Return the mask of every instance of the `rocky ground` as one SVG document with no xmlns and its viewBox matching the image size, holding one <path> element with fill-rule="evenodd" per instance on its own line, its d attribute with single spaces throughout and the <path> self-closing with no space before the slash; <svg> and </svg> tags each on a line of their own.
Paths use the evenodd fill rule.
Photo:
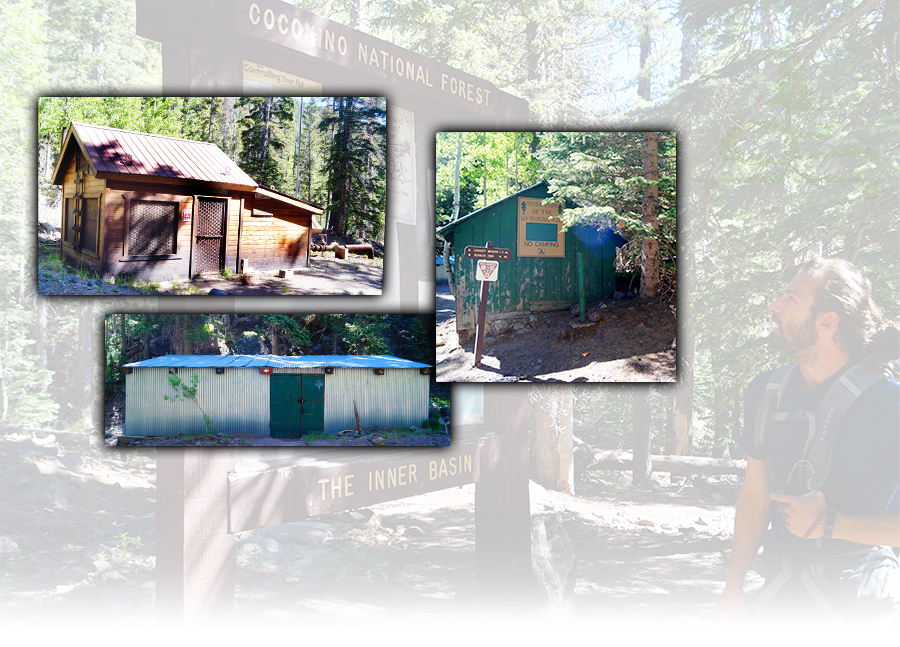
<svg viewBox="0 0 900 647">
<path fill-rule="evenodd" d="M 499 340 L 492 340 L 484 351 L 481 364 L 474 367 L 474 335 L 461 346 L 455 329 L 455 305 L 448 287 L 438 285 L 436 301 L 437 308 L 436 371 L 439 380 L 449 382 L 674 382 L 676 377 L 676 310 L 673 299 L 610 299 L 589 303 L 585 325 L 568 310 L 533 314 L 539 320 L 535 326 Z"/>
<path fill-rule="evenodd" d="M 104 447 L 98 434 L 3 429 L 0 435 L 0 512 L 0 620 L 4 625 L 37 624 L 121 625 L 131 629 L 156 624 L 155 566 L 158 555 L 155 515 L 158 449 Z M 340 625 L 349 621 L 379 626 L 499 613 L 510 609 L 500 602 L 486 606 L 475 597 L 474 486 L 470 484 L 360 509 L 237 534 L 235 623 Z M 561 567 L 574 584 L 557 606 L 545 608 L 538 616 L 560 624 L 588 621 L 610 627 L 634 617 L 640 624 L 713 623 L 723 580 L 738 485 L 737 477 L 677 477 L 657 472 L 650 487 L 633 489 L 627 472 L 587 472 L 580 475 L 574 496 L 531 485 L 531 515 L 552 531 L 553 546 L 567 545 L 574 554 L 573 568 Z M 758 586 L 761 580 L 752 572 L 748 587 Z"/>
</svg>

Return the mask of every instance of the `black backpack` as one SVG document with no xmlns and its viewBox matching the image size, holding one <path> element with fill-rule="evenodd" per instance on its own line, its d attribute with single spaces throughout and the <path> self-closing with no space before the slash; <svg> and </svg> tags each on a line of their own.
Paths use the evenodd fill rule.
<svg viewBox="0 0 900 647">
<path fill-rule="evenodd" d="M 785 493 L 799 495 L 822 487 L 829 473 L 837 430 L 850 407 L 861 394 L 884 377 L 882 372 L 871 364 L 859 363 L 848 370 L 831 384 L 815 412 L 809 411 L 785 411 L 781 409 L 784 392 L 789 381 L 799 368 L 797 364 L 789 364 L 776 369 L 771 375 L 766 385 L 764 399 L 758 404 L 754 432 L 754 444 L 760 455 L 766 457 L 772 478 L 771 461 L 769 457 L 769 444 L 772 422 L 788 420 L 806 419 L 808 424 L 808 435 L 801 458 L 792 469 L 784 489 Z"/>
</svg>

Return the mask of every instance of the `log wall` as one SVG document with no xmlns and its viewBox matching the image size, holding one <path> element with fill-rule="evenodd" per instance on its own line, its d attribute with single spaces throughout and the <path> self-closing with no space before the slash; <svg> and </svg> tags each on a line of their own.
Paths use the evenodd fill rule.
<svg viewBox="0 0 900 647">
<path fill-rule="evenodd" d="M 270 270 L 308 267 L 311 218 L 310 214 L 298 215 L 296 210 L 276 200 L 256 200 L 253 193 L 233 191 L 225 195 L 218 195 L 205 186 L 183 181 L 172 183 L 141 180 L 99 179 L 87 171 L 85 177 L 85 197 L 100 199 L 97 253 L 81 250 L 66 242 L 66 199 L 76 194 L 74 157 L 66 170 L 62 204 L 63 220 L 61 249 L 73 266 L 86 265 L 99 274 L 110 275 L 130 274 L 145 279 L 191 278 L 197 259 L 192 259 L 196 221 L 195 195 L 228 199 L 224 266 L 236 273 L 240 271 L 240 259 L 249 259 L 251 270 Z M 136 254 L 127 248 L 128 228 L 127 205 L 129 200 L 151 200 L 177 203 L 175 249 L 173 254 L 151 256 Z M 193 211 L 189 222 L 181 218 L 184 209 Z"/>
<path fill-rule="evenodd" d="M 272 200 L 262 200 L 248 201 L 252 208 L 245 210 L 241 248 L 241 258 L 249 258 L 251 270 L 270 270 L 309 267 L 309 240 L 311 225 L 311 215 L 299 216 L 293 215 Z"/>
</svg>

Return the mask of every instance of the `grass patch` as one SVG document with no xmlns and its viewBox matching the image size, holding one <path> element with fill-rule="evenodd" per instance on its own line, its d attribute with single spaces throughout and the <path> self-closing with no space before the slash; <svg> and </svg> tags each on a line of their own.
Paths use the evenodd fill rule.
<svg viewBox="0 0 900 647">
<path fill-rule="evenodd" d="M 59 252 L 53 252 L 44 257 L 42 262 L 43 268 L 52 272 L 60 272 L 64 274 L 67 272 L 68 268 L 62 256 Z"/>
<path fill-rule="evenodd" d="M 336 440 L 337 438 L 334 434 L 316 433 L 311 433 L 309 434 L 303 434 L 300 439 L 305 442 L 317 440 Z"/>
</svg>

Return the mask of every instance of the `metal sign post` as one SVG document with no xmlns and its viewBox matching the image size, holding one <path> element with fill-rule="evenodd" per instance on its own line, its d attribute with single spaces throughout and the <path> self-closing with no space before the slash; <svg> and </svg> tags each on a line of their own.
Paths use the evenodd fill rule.
<svg viewBox="0 0 900 647">
<path fill-rule="evenodd" d="M 479 299 L 479 305 L 476 329 L 475 356 L 474 366 L 478 366 L 481 361 L 483 344 L 487 297 L 489 282 L 497 281 L 499 262 L 511 259 L 511 253 L 510 249 L 494 248 L 492 241 L 488 241 L 484 247 L 467 246 L 464 251 L 464 258 L 476 259 L 476 279 L 481 281 L 481 289 Z"/>
</svg>

